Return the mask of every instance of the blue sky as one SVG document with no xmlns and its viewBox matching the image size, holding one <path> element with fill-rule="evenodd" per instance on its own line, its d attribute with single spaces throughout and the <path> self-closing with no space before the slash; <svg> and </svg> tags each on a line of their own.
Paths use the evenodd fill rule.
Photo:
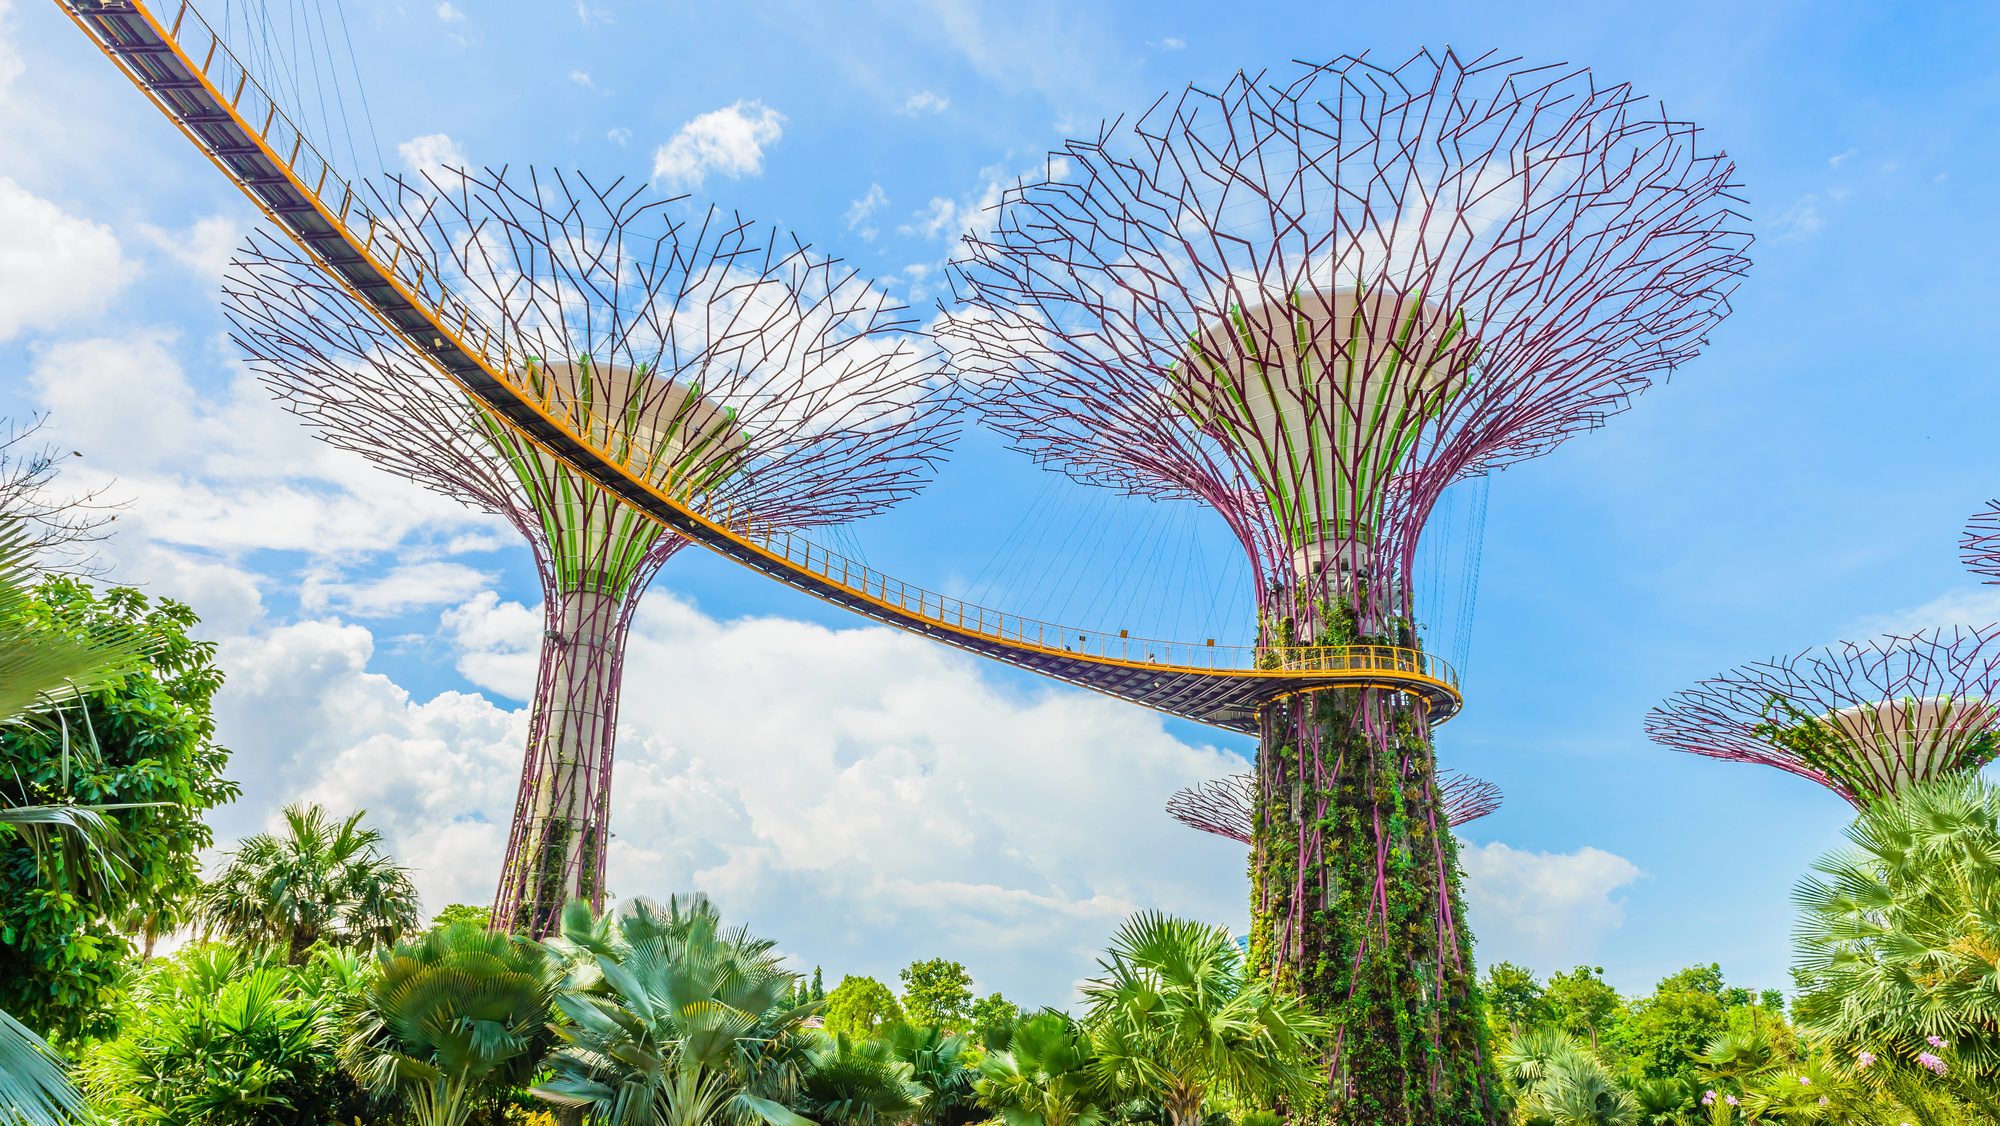
<svg viewBox="0 0 2000 1126">
<path fill-rule="evenodd" d="M 1420 43 L 1583 64 L 1663 100 L 1736 158 L 1756 233 L 1755 265 L 1709 352 L 1593 433 L 1493 480 L 1462 715 L 1439 732 L 1442 759 L 1502 784 L 1506 807 L 1464 831 L 1480 952 L 1553 970 L 1588 960 L 1629 990 L 1694 961 L 1719 960 L 1744 985 L 1785 985 L 1790 885 L 1847 820 L 1843 802 L 1787 775 L 1673 755 L 1643 740 L 1645 709 L 1694 678 L 1748 660 L 1889 628 L 1991 620 L 2000 604 L 1956 563 L 1957 528 L 2000 484 L 1991 438 L 2000 392 L 1969 338 L 2000 296 L 1999 155 L 1989 125 L 2000 118 L 2000 11 L 1989 5 L 1426 5 L 1418 12 L 1297 4 L 1191 5 L 344 2 L 368 112 L 349 95 L 334 151 L 353 149 L 363 172 L 452 158 L 647 178 L 791 228 L 925 306 L 937 298 L 937 268 L 997 185 L 1038 166 L 1045 151 L 1183 83 L 1366 49 L 1397 58 Z M 510 787 L 537 595 L 525 553 L 505 530 L 314 445 L 237 368 L 216 304 L 217 275 L 252 213 L 50 5 L 0 3 L 0 410 L 49 410 L 84 482 L 110 476 L 135 504 L 107 551 L 118 576 L 197 603 L 233 675 L 221 716 L 248 792 L 215 820 L 224 840 L 255 830 L 296 796 L 370 807 L 436 902 L 488 896 Z M 1248 744 L 859 625 L 722 561 L 686 552 L 657 581 L 638 626 L 618 787 L 614 888 L 643 895 L 702 885 L 806 962 L 886 977 L 907 960 L 945 953 L 1012 997 L 1059 1002 L 1125 910 L 1159 905 L 1241 925 L 1241 853 L 1167 824 L 1157 805 L 1172 788 L 1229 768 Z M 870 561 L 908 579 L 1088 625 L 1239 635 L 1229 560 L 1197 516 L 1063 487 L 974 431 L 928 495 L 853 534 Z M 1177 553 L 1190 542 L 1212 552 L 1198 573 Z"/>
</svg>

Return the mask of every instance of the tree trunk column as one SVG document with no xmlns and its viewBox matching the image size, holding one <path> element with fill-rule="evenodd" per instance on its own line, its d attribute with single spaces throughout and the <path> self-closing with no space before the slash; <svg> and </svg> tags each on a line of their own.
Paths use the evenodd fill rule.
<svg viewBox="0 0 2000 1126">
<path fill-rule="evenodd" d="M 593 587 L 554 593 L 545 600 L 545 628 L 522 776 L 494 917 L 494 927 L 539 938 L 555 931 L 563 904 L 575 897 L 602 908 L 610 781 L 623 650 L 630 623 L 622 598 Z"/>
</svg>

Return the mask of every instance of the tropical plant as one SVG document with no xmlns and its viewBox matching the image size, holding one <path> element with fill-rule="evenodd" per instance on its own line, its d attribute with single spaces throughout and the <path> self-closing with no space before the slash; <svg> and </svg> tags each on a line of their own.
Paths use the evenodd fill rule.
<svg viewBox="0 0 2000 1126">
<path fill-rule="evenodd" d="M 1093 1126 L 1106 1120 L 1110 1096 L 1094 1070 L 1090 1034 L 1065 1014 L 1046 1010 L 1024 1018 L 1015 1025 L 1005 1047 L 988 1053 L 980 1062 L 975 1088 L 981 1105 L 997 1112 L 1008 1126 Z"/>
<path fill-rule="evenodd" d="M 954 960 L 934 958 L 912 963 L 898 973 L 904 990 L 901 1000 L 907 1022 L 919 1026 L 934 1026 L 955 1031 L 963 1028 L 971 1021 L 973 997 L 970 987 L 972 980 L 964 965 Z"/>
<path fill-rule="evenodd" d="M 978 1074 L 969 1059 L 974 1043 L 967 1034 L 949 1034 L 938 1028 L 894 1025 L 883 1036 L 895 1056 L 909 1066 L 911 1078 L 921 1092 L 909 1118 L 919 1126 L 963 1126 L 979 1117 L 975 1085 Z"/>
<path fill-rule="evenodd" d="M 844 1034 L 829 1036 L 822 1033 L 814 1037 L 807 1051 L 805 1071 L 791 1100 L 792 1107 L 820 1126 L 891 1126 L 908 1120 L 921 1104 L 926 1091 L 912 1078 L 910 1065 L 899 1057 L 888 1040 L 857 1041 Z"/>
<path fill-rule="evenodd" d="M 1107 1088 L 1127 1096 L 1150 1094 L 1160 1101 L 1174 1126 L 1196 1126 L 1213 1096 L 1227 1091 L 1242 1100 L 1269 1105 L 1281 1100 L 1300 1102 L 1312 1097 L 1320 1078 L 1318 1041 L 1329 1031 L 1324 1021 L 1306 1011 L 1297 997 L 1274 992 L 1262 978 L 1245 978 L 1239 948 L 1226 929 L 1148 911 L 1131 917 L 1118 931 L 1096 977 L 1084 987 L 1097 1075 Z"/>
<path fill-rule="evenodd" d="M 219 875 L 201 887 L 195 917 L 205 934 L 221 934 L 241 943 L 280 947 L 294 963 L 302 962 L 317 943 L 366 949 L 389 945 L 418 925 L 417 895 L 406 871 L 384 853 L 380 832 L 362 825 L 365 809 L 338 821 L 318 804 L 293 804 L 281 811 L 286 827 L 281 835 L 259 834 L 243 840 Z"/>
<path fill-rule="evenodd" d="M 565 971 L 555 1003 L 565 1019 L 555 1029 L 561 1044 L 548 1062 L 553 1076 L 535 1089 L 536 1095 L 565 1106 L 587 1108 L 602 1126 L 705 1126 L 717 1122 L 811 1126 L 784 1103 L 796 1090 L 809 1043 L 800 1026 L 810 1008 L 784 1007 L 795 979 L 781 968 L 770 941 L 751 937 L 743 927 L 724 929 L 715 908 L 703 896 L 673 897 L 665 910 L 639 900 L 623 916 L 594 918 L 584 904 L 572 904 L 564 911 L 561 937 L 548 946 Z"/>
<path fill-rule="evenodd" d="M 1627 1126 L 1638 1121 L 1639 1104 L 1579 1039 L 1558 1027 L 1544 1026 L 1515 1037 L 1498 1059 L 1500 1070 L 1517 1103 L 1517 1119 L 1525 1126 Z"/>
<path fill-rule="evenodd" d="M 1846 831 L 1852 847 L 1821 858 L 1794 895 L 1802 913 L 1797 940 L 1799 995 L 1793 1014 L 1803 1028 L 1852 1054 L 1863 1051 L 1884 1057 L 1885 1064 L 1913 1065 L 1927 1054 L 1944 1064 L 1944 1076 L 1969 1091 L 2000 1086 L 2000 906 L 2000 787 L 1966 773 L 1905 789 L 1900 795 L 1869 804 Z"/>
<path fill-rule="evenodd" d="M 362 1087 L 342 1071 L 337 1057 L 343 990 L 354 981 L 353 966 L 340 963 L 290 966 L 281 957 L 265 957 L 211 944 L 148 963 L 123 1010 L 119 1036 L 98 1046 L 82 1063 L 81 1075 L 92 1106 L 111 1122 L 165 1126 L 310 1126 L 374 1116 Z"/>
<path fill-rule="evenodd" d="M 374 1091 L 400 1093 L 416 1126 L 462 1126 L 483 1106 L 487 1122 L 497 1123 L 507 1092 L 532 1080 L 552 1042 L 548 1027 L 553 985 L 541 948 L 463 921 L 378 953 L 376 972 L 360 993 L 341 1055 L 350 1072 Z"/>
<path fill-rule="evenodd" d="M 905 1020 L 905 1011 L 894 993 L 884 984 L 870 977 L 846 975 L 826 997 L 822 1008 L 825 1030 L 830 1034 L 865 1038 L 876 1034 L 891 1025 Z"/>
</svg>

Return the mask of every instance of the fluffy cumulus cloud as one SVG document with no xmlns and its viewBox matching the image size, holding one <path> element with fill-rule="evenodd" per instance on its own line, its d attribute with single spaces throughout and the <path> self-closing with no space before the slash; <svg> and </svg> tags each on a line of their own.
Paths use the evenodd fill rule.
<svg viewBox="0 0 2000 1126">
<path fill-rule="evenodd" d="M 1639 878 L 1642 872 L 1628 859 L 1590 846 L 1564 853 L 1519 850 L 1498 841 L 1461 849 L 1468 913 L 1479 942 L 1480 961 L 1485 964 L 1508 959 L 1550 973 L 1591 959 L 1601 942 L 1624 921 L 1623 899 L 1616 894 Z"/>
<path fill-rule="evenodd" d="M 446 171 L 467 168 L 469 161 L 460 145 L 446 134 L 437 133 L 414 137 L 397 145 L 398 154 L 408 169 L 419 175 L 435 177 Z"/>
<path fill-rule="evenodd" d="M 0 342 L 25 331 L 51 328 L 103 309 L 137 273 L 137 266 L 125 254 L 110 228 L 66 211 L 55 203 L 33 194 L 8 176 L 0 178 L 0 258 Z"/>
<path fill-rule="evenodd" d="M 781 138 L 785 116 L 758 100 L 742 100 L 726 107 L 702 114 L 684 124 L 670 140 L 655 151 L 653 175 L 658 182 L 675 187 L 699 188 L 711 172 L 735 179 L 762 174 L 764 150 Z"/>
<path fill-rule="evenodd" d="M 1035 1001 L 1063 1002 L 1114 926 L 1129 912 L 1151 906 L 1244 926 L 1240 850 L 1183 829 L 1159 811 L 1164 796 L 1188 783 L 1242 767 L 1231 754 L 1174 740 L 1151 714 L 1089 695 L 1040 690 L 1021 695 L 997 684 L 983 665 L 929 642 L 879 628 L 832 629 L 784 619 L 717 620 L 659 590 L 642 606 L 627 660 L 609 878 L 614 893 L 655 895 L 699 887 L 807 963 L 889 977 L 903 962 L 940 953 L 963 959 L 988 987 Z M 282 751 L 256 783 L 265 811 L 296 795 L 370 809 L 419 873 L 428 905 L 489 895 L 512 799 L 525 713 L 453 692 L 420 703 L 368 668 L 368 634 L 358 626 L 308 621 L 232 647 L 224 734 Z M 530 687 L 540 614 L 484 594 L 446 616 L 460 671 L 495 697 L 518 701 Z"/>
</svg>

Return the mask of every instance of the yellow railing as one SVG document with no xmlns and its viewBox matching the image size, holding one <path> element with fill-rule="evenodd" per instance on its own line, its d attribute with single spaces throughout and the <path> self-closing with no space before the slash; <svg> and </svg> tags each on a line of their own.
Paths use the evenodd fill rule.
<svg viewBox="0 0 2000 1126">
<path fill-rule="evenodd" d="M 907 620 L 998 643 L 998 647 L 1176 672 L 1208 672 L 1286 677 L 1304 673 L 1377 673 L 1396 681 L 1425 680 L 1457 694 L 1457 675 L 1446 662 L 1419 650 L 1387 646 L 1314 646 L 1277 649 L 1131 638 L 1125 632 L 1082 629 L 999 612 L 905 583 L 791 532 L 760 530 L 711 495 L 688 502 L 674 499 L 671 471 L 654 480 L 654 465 L 628 443 L 622 453 L 593 438 L 612 429 L 590 424 L 587 405 L 562 393 L 551 380 L 534 390 L 523 379 L 529 353 L 485 323 L 409 250 L 255 80 L 189 0 L 181 0 L 170 25 L 161 26 L 143 2 L 135 4 L 258 143 L 264 154 L 370 266 L 424 314 L 434 329 L 431 340 L 415 339 L 386 324 L 421 354 L 451 346 L 466 355 L 567 437 L 672 509 L 705 525 L 711 534 L 769 559 L 773 565 L 758 568 L 778 577 L 808 575 Z M 71 2 L 64 7 L 89 32 Z M 157 103 L 162 95 L 137 81 Z"/>
</svg>

